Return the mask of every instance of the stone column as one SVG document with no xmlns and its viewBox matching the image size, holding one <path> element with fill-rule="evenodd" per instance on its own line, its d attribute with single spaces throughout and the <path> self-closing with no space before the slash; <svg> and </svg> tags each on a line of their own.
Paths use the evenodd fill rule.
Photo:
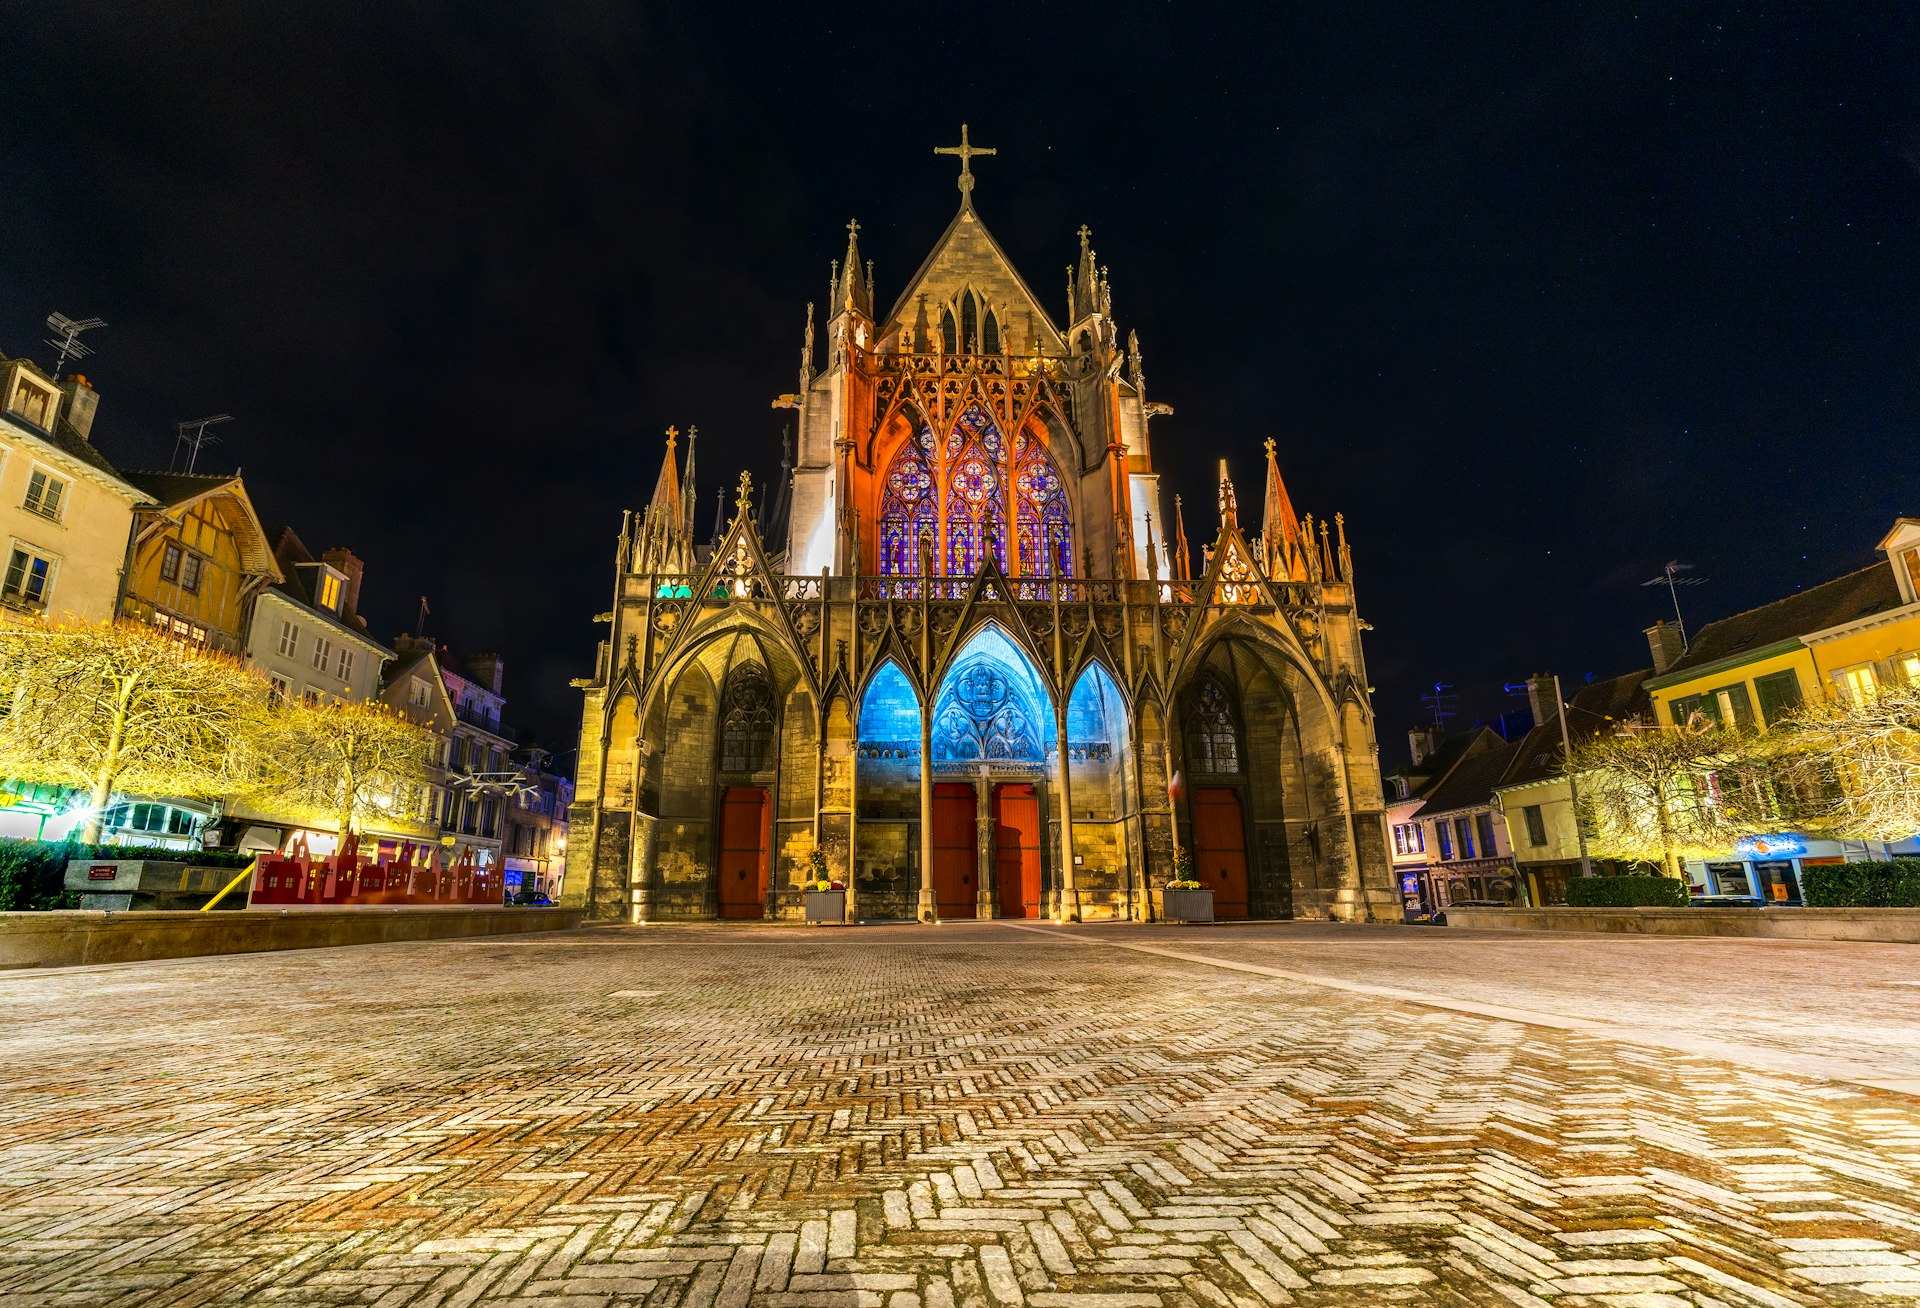
<svg viewBox="0 0 1920 1308">
<path fill-rule="evenodd" d="M 977 821 L 976 832 L 976 865 L 977 917 L 991 919 L 997 915 L 997 888 L 994 875 L 995 869 L 994 826 L 991 799 L 992 786 L 983 768 L 975 780 Z"/>
<path fill-rule="evenodd" d="M 933 777 L 931 767 L 931 714 L 923 703 L 920 715 L 921 801 L 920 853 L 918 875 L 917 918 L 924 922 L 937 920 L 937 906 L 931 882 L 931 866 L 933 855 Z"/>
<path fill-rule="evenodd" d="M 1056 920 L 1064 922 L 1080 921 L 1080 909 L 1075 872 L 1069 749 L 1065 709 L 1056 711 L 1056 723 L 1059 745 L 1058 749 L 1059 849 L 1058 901 Z"/>
</svg>

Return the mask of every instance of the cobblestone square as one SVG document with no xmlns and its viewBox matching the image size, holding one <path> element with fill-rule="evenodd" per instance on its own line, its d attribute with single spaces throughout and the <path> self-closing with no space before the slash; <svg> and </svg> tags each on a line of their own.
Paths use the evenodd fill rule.
<svg viewBox="0 0 1920 1308">
<path fill-rule="evenodd" d="M 9 1017 L 0 1046 L 0 1304 L 646 1305 L 650 1308 L 1248 1308 L 1270 1304 L 1829 1305 L 1920 1300 L 1920 1098 L 1813 1072 L 1826 1065 L 1888 1080 L 1920 1076 L 1920 994 L 1903 947 L 1707 941 L 1584 941 L 1360 927 L 1032 928 L 987 924 L 833 930 L 758 927 L 600 928 L 567 935 L 319 950 L 0 976 Z"/>
</svg>

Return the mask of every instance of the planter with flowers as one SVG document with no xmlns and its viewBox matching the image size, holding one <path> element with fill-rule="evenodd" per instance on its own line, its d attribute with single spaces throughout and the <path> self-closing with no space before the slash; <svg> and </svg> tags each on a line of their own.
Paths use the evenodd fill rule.
<svg viewBox="0 0 1920 1308">
<path fill-rule="evenodd" d="M 807 855 L 805 876 L 802 883 L 804 912 L 804 920 L 808 923 L 831 923 L 846 924 L 846 892 L 844 884 L 831 880 L 824 852 L 816 846 Z"/>
<path fill-rule="evenodd" d="M 1176 846 L 1173 861 L 1173 874 L 1162 891 L 1162 920 L 1170 922 L 1214 922 L 1213 891 L 1195 878 L 1190 854 L 1185 847 Z"/>
</svg>

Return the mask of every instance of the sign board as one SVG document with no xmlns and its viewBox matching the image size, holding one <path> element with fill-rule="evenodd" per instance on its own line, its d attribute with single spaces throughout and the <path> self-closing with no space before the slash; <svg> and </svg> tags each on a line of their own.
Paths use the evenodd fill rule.
<svg viewBox="0 0 1920 1308">
<path fill-rule="evenodd" d="M 1778 833 L 1744 838 L 1736 842 L 1735 849 L 1736 856 L 1745 859 L 1766 859 L 1770 860 L 1787 859 L 1804 855 L 1807 851 L 1805 837 L 1795 833 Z"/>
<path fill-rule="evenodd" d="M 117 864 L 92 865 L 88 872 L 88 881 L 112 881 L 117 877 L 119 869 Z"/>
</svg>

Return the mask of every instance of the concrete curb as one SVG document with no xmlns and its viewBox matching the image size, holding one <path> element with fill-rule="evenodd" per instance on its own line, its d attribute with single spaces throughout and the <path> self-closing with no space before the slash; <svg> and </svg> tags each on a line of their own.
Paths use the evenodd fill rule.
<svg viewBox="0 0 1920 1308">
<path fill-rule="evenodd" d="M 120 913 L 69 911 L 0 913 L 0 969 L 51 968 L 120 963 L 211 955 L 437 939 L 454 939 L 569 930 L 580 926 L 581 912 L 565 910 L 419 906 L 407 907 L 257 909 L 208 913 L 185 911 L 136 911 Z"/>
<path fill-rule="evenodd" d="M 1552 907 L 1548 908 L 1448 908 L 1449 927 L 1489 930 L 1567 931 L 1674 936 L 1717 936 L 1793 940 L 1826 940 L 1920 945 L 1920 908 L 1711 908 L 1697 907 L 1586 908 Z"/>
</svg>

